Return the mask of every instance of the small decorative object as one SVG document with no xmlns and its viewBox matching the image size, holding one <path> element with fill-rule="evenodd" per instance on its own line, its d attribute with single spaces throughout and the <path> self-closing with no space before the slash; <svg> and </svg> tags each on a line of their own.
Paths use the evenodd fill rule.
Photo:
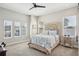
<svg viewBox="0 0 79 59">
<path fill-rule="evenodd" d="M 5 47 L 7 45 L 3 42 L 0 44 L 4 46 L 2 47 Z"/>
</svg>

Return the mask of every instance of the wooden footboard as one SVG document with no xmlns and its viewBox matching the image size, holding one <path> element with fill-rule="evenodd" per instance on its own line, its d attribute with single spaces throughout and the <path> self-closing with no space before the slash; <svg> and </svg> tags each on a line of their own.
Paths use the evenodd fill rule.
<svg viewBox="0 0 79 59">
<path fill-rule="evenodd" d="M 52 50 L 60 43 L 58 42 L 51 48 L 46 48 L 33 43 L 29 43 L 28 46 L 29 44 L 29 48 L 33 48 L 45 53 L 49 55 L 51 55 Z"/>
<path fill-rule="evenodd" d="M 29 43 L 28 46 L 29 44 L 29 48 L 33 48 L 45 53 L 48 54 L 48 50 L 47 49 L 43 47 L 33 43 Z"/>
</svg>

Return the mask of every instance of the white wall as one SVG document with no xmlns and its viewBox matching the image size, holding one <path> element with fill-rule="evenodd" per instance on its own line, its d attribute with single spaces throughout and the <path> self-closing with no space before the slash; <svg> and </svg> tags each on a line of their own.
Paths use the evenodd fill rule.
<svg viewBox="0 0 79 59">
<path fill-rule="evenodd" d="M 39 17 L 40 20 L 46 23 L 51 22 L 61 22 L 63 18 L 63 17 L 68 16 L 77 15 L 77 8 L 75 7 L 73 8 L 67 9 L 56 12 L 46 15 Z"/>
<path fill-rule="evenodd" d="M 12 11 L 2 8 L 0 8 L 0 42 L 5 41 L 8 45 L 10 43 L 17 42 L 25 40 L 29 37 L 30 33 L 29 35 L 30 31 L 29 33 L 30 25 L 30 20 L 29 16 L 24 15 L 16 12 Z M 19 37 L 14 37 L 14 35 L 13 37 L 14 33 L 12 33 L 12 38 L 8 39 L 4 39 L 4 25 L 3 27 L 4 23 L 4 20 L 11 20 L 13 23 L 17 21 L 17 22 L 21 22 L 21 24 L 26 23 L 28 28 L 27 29 L 27 35 Z M 13 27 L 12 32 L 14 29 Z M 14 26 L 14 25 L 13 24 L 13 26 Z"/>
</svg>

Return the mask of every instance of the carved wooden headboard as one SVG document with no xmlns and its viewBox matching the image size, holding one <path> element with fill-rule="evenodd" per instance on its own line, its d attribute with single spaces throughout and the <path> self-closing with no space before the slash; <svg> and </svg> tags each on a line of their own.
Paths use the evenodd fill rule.
<svg viewBox="0 0 79 59">
<path fill-rule="evenodd" d="M 46 27 L 44 28 L 51 30 L 58 30 L 59 27 L 58 24 L 46 24 Z"/>
</svg>

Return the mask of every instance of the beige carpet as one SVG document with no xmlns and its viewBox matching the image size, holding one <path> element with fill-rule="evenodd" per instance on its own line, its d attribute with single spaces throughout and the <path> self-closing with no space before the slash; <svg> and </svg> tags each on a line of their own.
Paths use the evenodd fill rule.
<svg viewBox="0 0 79 59">
<path fill-rule="evenodd" d="M 8 51 L 7 52 L 7 56 L 47 56 L 47 55 L 41 52 L 34 49 L 32 49 L 28 47 L 27 43 L 20 43 L 22 44 L 18 44 L 11 46 L 6 47 L 6 48 Z M 52 56 L 77 56 L 78 54 L 78 49 L 73 49 L 64 47 L 60 45 L 56 47 L 52 52 Z"/>
</svg>

